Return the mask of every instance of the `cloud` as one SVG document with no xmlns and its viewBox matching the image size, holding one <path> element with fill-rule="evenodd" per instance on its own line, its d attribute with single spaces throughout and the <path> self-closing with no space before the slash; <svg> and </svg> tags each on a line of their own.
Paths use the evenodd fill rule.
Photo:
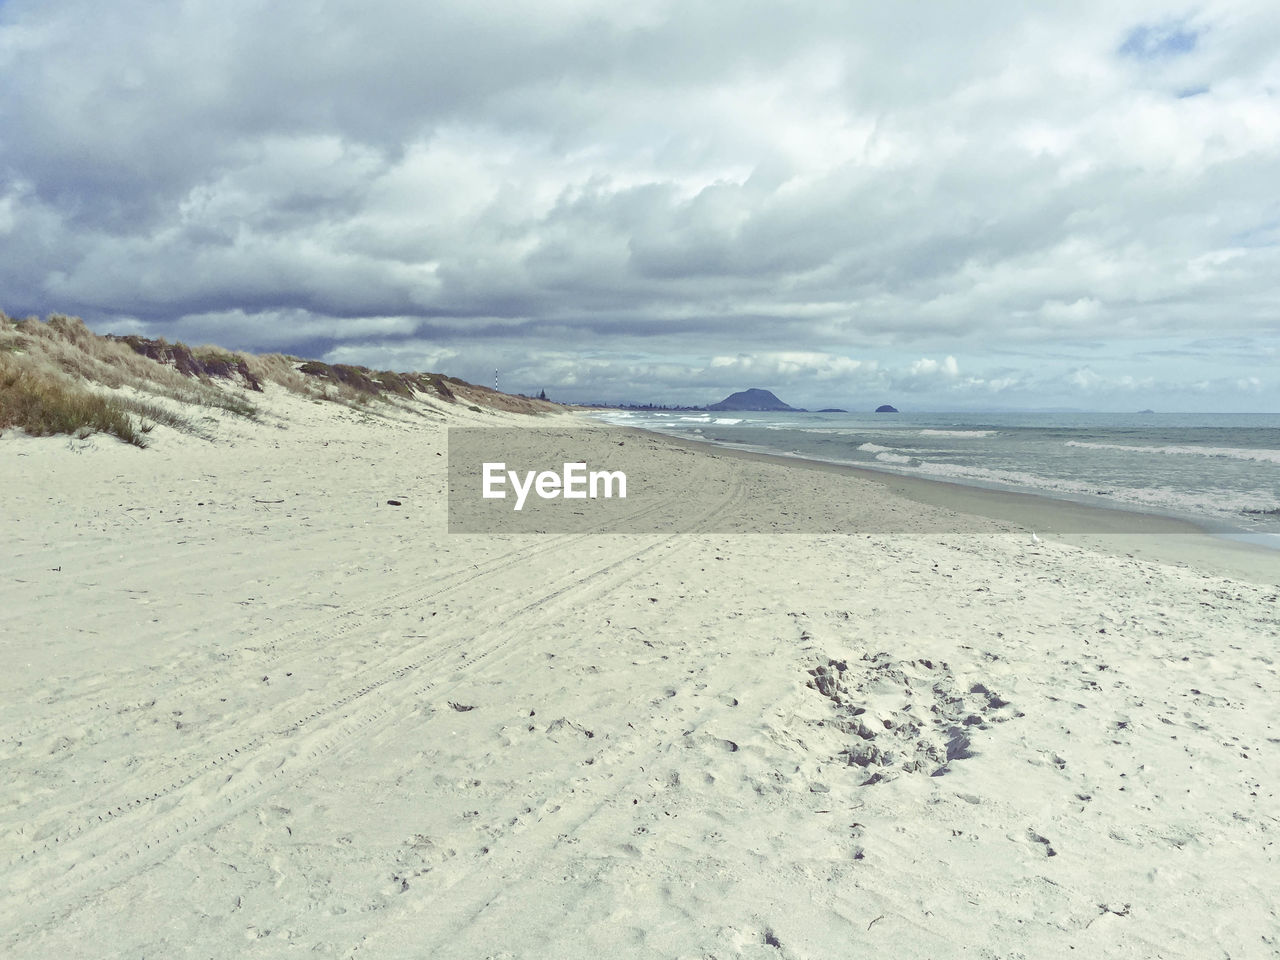
<svg viewBox="0 0 1280 960">
<path fill-rule="evenodd" d="M 1155 1 L 936 8 L 925 22 L 900 4 L 850 10 L 812 0 L 790 5 L 749 4 L 730 15 L 710 0 L 640 0 L 622 7 L 599 0 L 330 4 L 315 8 L 237 0 L 222 4 L 9 0 L 0 9 L 0 303 L 9 312 L 75 311 L 100 329 L 132 327 L 242 346 L 332 353 L 352 360 L 423 356 L 486 380 L 500 364 L 514 389 L 576 392 L 580 398 L 650 399 L 657 387 L 706 397 L 734 376 L 805 390 L 905 390 L 923 403 L 959 403 L 978 395 L 1069 404 L 1102 397 L 1055 358 L 1086 352 L 1101 377 L 1143 341 L 1172 351 L 1210 336 L 1273 343 L 1280 208 L 1266 199 L 1280 173 L 1280 11 L 1260 0 L 1211 0 L 1189 15 Z M 1235 381 L 1262 380 L 1253 402 L 1280 406 L 1260 353 L 1210 347 L 1222 403 L 1235 402 Z M 1151 356 L 1153 384 L 1192 382 L 1174 358 Z"/>
<path fill-rule="evenodd" d="M 932 377 L 936 376 L 951 377 L 957 376 L 959 372 L 957 361 L 953 356 L 948 356 L 941 362 L 928 358 L 923 358 L 912 363 L 909 369 L 911 375 L 917 377 Z"/>
<path fill-rule="evenodd" d="M 766 382 L 778 380 L 793 381 L 799 379 L 823 381 L 840 380 L 876 373 L 877 364 L 847 357 L 813 352 L 784 351 L 776 353 L 757 355 L 718 356 L 711 359 L 708 372 L 716 375 L 722 383 L 742 382 L 746 380 Z"/>
<path fill-rule="evenodd" d="M 1096 389 L 1105 382 L 1104 378 L 1086 366 L 1071 372 L 1067 378 L 1068 382 L 1084 391 L 1091 391 Z"/>
</svg>

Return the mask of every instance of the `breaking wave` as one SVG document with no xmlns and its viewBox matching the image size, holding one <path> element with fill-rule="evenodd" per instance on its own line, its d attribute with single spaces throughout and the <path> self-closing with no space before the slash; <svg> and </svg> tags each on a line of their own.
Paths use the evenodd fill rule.
<svg viewBox="0 0 1280 960">
<path fill-rule="evenodd" d="M 1165 455 L 1190 455 L 1280 464 L 1280 450 L 1189 446 L 1184 445 L 1144 446 L 1070 440 L 1064 443 L 1069 447 Z"/>
</svg>

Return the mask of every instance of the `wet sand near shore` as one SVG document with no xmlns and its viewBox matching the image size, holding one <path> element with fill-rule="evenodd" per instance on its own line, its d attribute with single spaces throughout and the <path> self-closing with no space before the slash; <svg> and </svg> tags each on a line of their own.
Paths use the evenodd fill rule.
<svg viewBox="0 0 1280 960">
<path fill-rule="evenodd" d="M 1116 554 L 1133 556 L 1262 583 L 1280 583 L 1280 551 L 1251 543 L 1228 539 L 1219 531 L 1211 530 L 1187 520 L 1152 514 L 1062 500 L 1036 494 L 976 487 L 927 478 L 903 476 L 882 471 L 738 449 L 662 435 L 665 441 L 690 449 L 749 460 L 833 473 L 878 483 L 897 496 L 922 504 L 971 516 L 981 517 L 1043 536 L 1051 535 L 1065 543 Z M 658 435 L 632 428 L 618 428 L 652 436 Z"/>
</svg>

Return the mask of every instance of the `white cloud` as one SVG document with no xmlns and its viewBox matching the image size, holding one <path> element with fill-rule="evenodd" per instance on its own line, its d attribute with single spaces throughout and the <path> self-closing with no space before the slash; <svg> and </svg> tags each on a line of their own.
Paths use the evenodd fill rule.
<svg viewBox="0 0 1280 960">
<path fill-rule="evenodd" d="M 958 364 L 954 356 L 947 356 L 942 362 L 929 358 L 922 358 L 913 362 L 910 366 L 909 372 L 912 376 L 921 377 L 932 377 L 936 376 L 953 377 L 957 376 L 959 372 Z"/>
<path fill-rule="evenodd" d="M 229 4 L 9 0 L 0 7 L 0 289 L 10 312 L 77 311 L 103 330 L 128 320 L 156 333 L 194 329 L 234 347 L 271 343 L 372 356 L 438 356 L 471 371 L 513 356 L 549 389 L 559 374 L 586 390 L 647 389 L 638 362 L 657 377 L 674 365 L 706 392 L 730 375 L 830 386 L 872 384 L 944 403 L 979 394 L 1061 403 L 1123 391 L 1120 372 L 1103 366 L 1141 339 L 1274 338 L 1280 210 L 1266 200 L 1280 174 L 1280 8 L 1260 0 L 1209 0 L 1191 13 L 1158 1 L 939 6 L 925 23 L 892 3 L 853 10 L 813 0 L 732 10 L 709 2 L 565 0 L 548 5 L 372 2 L 311 8 L 238 0 Z M 1257 403 L 1280 404 L 1260 353 L 1212 351 L 1208 392 L 1262 377 Z M 1152 372 L 1132 373 L 1132 393 L 1194 380 L 1163 357 Z M 1092 368 L 1044 370 L 1048 358 L 1094 342 L 1107 345 Z"/>
<path fill-rule="evenodd" d="M 419 345 L 401 345 L 381 344 L 374 348 L 346 346 L 337 347 L 327 352 L 322 359 L 330 363 L 347 363 L 368 366 L 381 370 L 417 371 L 426 372 L 444 372 L 448 362 L 457 356 L 457 351 L 447 348 L 433 349 Z"/>
<path fill-rule="evenodd" d="M 877 365 L 848 357 L 815 352 L 782 351 L 777 353 L 712 357 L 708 369 L 723 381 L 726 377 L 751 378 L 765 382 L 778 380 L 793 381 L 802 378 L 825 381 L 865 374 L 874 374 Z"/>
<path fill-rule="evenodd" d="M 1086 367 L 1073 371 L 1067 378 L 1068 382 L 1084 391 L 1090 391 L 1095 389 L 1105 382 L 1103 377 Z"/>
</svg>

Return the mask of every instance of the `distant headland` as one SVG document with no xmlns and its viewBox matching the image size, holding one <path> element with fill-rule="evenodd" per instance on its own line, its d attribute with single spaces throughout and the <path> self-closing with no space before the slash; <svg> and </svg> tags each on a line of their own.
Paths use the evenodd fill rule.
<svg viewBox="0 0 1280 960">
<path fill-rule="evenodd" d="M 783 402 L 769 390 L 758 388 L 752 388 L 734 393 L 719 402 L 708 406 L 708 411 L 795 411 L 796 409 Z"/>
<path fill-rule="evenodd" d="M 760 388 L 749 388 L 731 394 L 720 401 L 704 406 L 650 403 L 613 403 L 603 402 L 583 403 L 578 406 L 621 409 L 713 412 L 741 412 L 848 413 L 847 408 L 825 407 L 816 411 L 790 406 L 768 389 Z M 875 409 L 877 413 L 898 413 L 897 409 L 887 404 Z"/>
</svg>

